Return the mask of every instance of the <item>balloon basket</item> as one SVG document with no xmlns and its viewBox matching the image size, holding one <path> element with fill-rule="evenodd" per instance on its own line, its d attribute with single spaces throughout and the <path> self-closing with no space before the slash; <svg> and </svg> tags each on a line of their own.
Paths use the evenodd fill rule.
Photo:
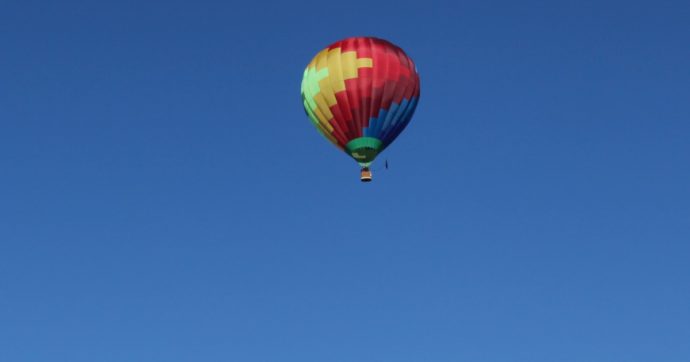
<svg viewBox="0 0 690 362">
<path fill-rule="evenodd" d="M 372 174 L 369 168 L 367 167 L 363 167 L 361 170 L 361 176 L 360 178 L 361 182 L 371 182 L 372 180 Z"/>
</svg>

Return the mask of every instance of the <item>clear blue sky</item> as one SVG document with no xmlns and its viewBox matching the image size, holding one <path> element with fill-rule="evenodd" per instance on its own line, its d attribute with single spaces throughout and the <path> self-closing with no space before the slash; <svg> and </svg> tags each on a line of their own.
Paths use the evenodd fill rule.
<svg viewBox="0 0 690 362">
<path fill-rule="evenodd" d="M 690 6 L 687 1 L 458 2 L 356 1 L 343 2 L 179 1 L 3 1 L 0 10 L 0 360 L 9 362 L 292 361 L 298 362 L 613 361 L 690 362 Z M 318 50 L 339 38 L 371 34 L 401 45 L 416 62 L 422 79 L 422 97 L 412 124 L 384 154 L 392 169 L 376 172 L 372 184 L 359 183 L 357 164 L 320 137 L 303 112 L 299 92 L 303 68 Z"/>
</svg>

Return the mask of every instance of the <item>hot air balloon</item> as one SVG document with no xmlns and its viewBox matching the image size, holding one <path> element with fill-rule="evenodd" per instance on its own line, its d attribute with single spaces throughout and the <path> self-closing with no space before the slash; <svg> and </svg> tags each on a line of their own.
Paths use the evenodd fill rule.
<svg viewBox="0 0 690 362">
<path fill-rule="evenodd" d="M 301 92 L 304 108 L 309 118 L 319 132 L 332 143 L 353 158 L 361 167 L 361 181 L 367 182 L 372 180 L 370 165 L 378 155 L 390 145 L 409 123 L 417 105 L 420 93 L 419 77 L 414 63 L 401 48 L 385 40 L 371 37 L 352 37 L 334 43 L 318 53 L 306 67 L 301 85 Z"/>
</svg>

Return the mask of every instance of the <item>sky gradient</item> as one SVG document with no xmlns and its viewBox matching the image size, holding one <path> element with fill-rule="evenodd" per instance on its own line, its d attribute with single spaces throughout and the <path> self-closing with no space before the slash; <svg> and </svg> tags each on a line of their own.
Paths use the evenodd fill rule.
<svg viewBox="0 0 690 362">
<path fill-rule="evenodd" d="M 690 7 L 687 1 L 459 2 L 455 1 L 241 2 L 179 1 L 9 1 L 0 5 L 0 360 L 11 362 L 209 361 L 382 362 L 528 361 L 685 362 L 690 360 Z M 359 35 L 378 36 L 399 45 L 415 60 L 421 77 L 421 99 L 414 118 L 403 134 L 379 158 L 372 183 L 360 184 L 357 164 L 324 140 L 306 118 L 299 93 L 303 69 L 318 50 L 339 39 Z M 391 169 L 379 170 L 385 158 Z"/>
</svg>

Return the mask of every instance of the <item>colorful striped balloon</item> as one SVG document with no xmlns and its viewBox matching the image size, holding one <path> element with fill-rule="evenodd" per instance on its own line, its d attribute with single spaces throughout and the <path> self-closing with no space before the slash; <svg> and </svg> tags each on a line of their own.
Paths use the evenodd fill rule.
<svg viewBox="0 0 690 362">
<path fill-rule="evenodd" d="M 369 165 L 404 129 L 410 121 L 418 102 L 420 91 L 419 77 L 413 62 L 400 48 L 385 40 L 369 37 L 352 37 L 335 43 L 319 52 L 305 69 L 301 87 L 301 92 L 305 110 L 309 118 L 320 132 L 329 140 L 356 160 L 363 168 L 362 181 L 370 181 Z M 369 174 L 369 178 L 365 180 L 365 171 Z"/>
</svg>

